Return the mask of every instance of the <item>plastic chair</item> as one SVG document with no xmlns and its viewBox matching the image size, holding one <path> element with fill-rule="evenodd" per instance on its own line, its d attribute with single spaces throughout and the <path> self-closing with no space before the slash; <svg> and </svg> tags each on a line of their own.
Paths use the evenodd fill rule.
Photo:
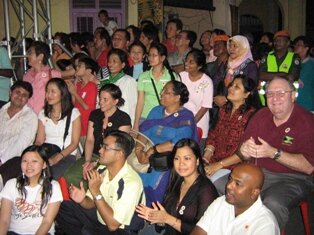
<svg viewBox="0 0 314 235">
<path fill-rule="evenodd" d="M 63 198 L 63 200 L 70 200 L 69 192 L 68 190 L 68 186 L 65 178 L 64 177 L 60 177 L 58 180 L 61 190 Z"/>
<path fill-rule="evenodd" d="M 305 234 L 307 235 L 311 235 L 310 226 L 309 213 L 309 209 L 308 202 L 305 200 L 300 202 L 299 207 L 301 211 L 302 218 L 305 230 Z M 283 229 L 281 232 L 281 235 L 285 235 L 285 231 Z"/>
<path fill-rule="evenodd" d="M 197 132 L 199 143 L 201 142 L 203 132 L 201 128 L 199 127 L 197 127 Z"/>
</svg>

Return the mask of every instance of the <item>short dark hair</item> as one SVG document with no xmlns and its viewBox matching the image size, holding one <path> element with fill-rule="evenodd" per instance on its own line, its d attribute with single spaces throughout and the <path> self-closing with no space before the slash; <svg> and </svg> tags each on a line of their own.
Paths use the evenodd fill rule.
<svg viewBox="0 0 314 235">
<path fill-rule="evenodd" d="M 56 61 L 57 66 L 62 70 L 60 71 L 65 71 L 68 66 L 72 65 L 72 64 L 70 59 L 60 59 Z"/>
<path fill-rule="evenodd" d="M 116 48 L 114 48 L 110 50 L 107 57 L 108 57 L 108 61 L 109 59 L 109 57 L 113 54 L 119 55 L 118 56 L 119 58 L 122 63 L 125 63 L 125 68 L 123 69 L 125 69 L 129 66 L 128 59 L 128 55 L 124 50 Z"/>
<path fill-rule="evenodd" d="M 142 48 L 144 56 L 146 53 L 146 48 L 144 44 L 140 41 L 139 40 L 135 40 L 129 47 L 129 53 L 134 46 L 138 46 L 138 47 Z"/>
<path fill-rule="evenodd" d="M 201 66 L 200 71 L 203 72 L 204 72 L 204 68 L 206 64 L 206 56 L 203 51 L 195 48 L 194 48 L 190 51 L 189 51 L 186 57 L 187 58 L 190 54 L 194 56 L 193 57 L 197 65 L 197 66 Z"/>
<path fill-rule="evenodd" d="M 170 23 L 174 23 L 176 26 L 177 30 L 181 31 L 183 28 L 183 24 L 181 20 L 177 18 L 172 19 L 168 20 L 167 25 Z"/>
<path fill-rule="evenodd" d="M 192 48 L 197 39 L 197 35 L 194 31 L 188 30 L 184 30 L 180 32 L 183 32 L 187 34 L 187 38 L 190 42 L 189 43 L 189 47 Z"/>
<path fill-rule="evenodd" d="M 108 47 L 111 46 L 111 39 L 110 35 L 107 30 L 103 27 L 97 27 L 95 31 L 94 30 L 94 35 L 98 34 L 101 39 L 105 39 L 106 43 Z"/>
<path fill-rule="evenodd" d="M 133 25 L 130 25 L 126 27 L 126 30 L 131 29 L 131 30 L 133 33 L 134 37 L 134 41 L 137 40 L 139 40 L 141 32 L 141 29 L 140 28 Z"/>
<path fill-rule="evenodd" d="M 91 69 L 92 73 L 93 74 L 97 74 L 100 68 L 97 62 L 91 58 L 89 57 L 82 57 L 84 58 L 80 58 L 79 61 L 80 62 L 85 64 L 85 68 L 87 69 Z"/>
<path fill-rule="evenodd" d="M 310 50 L 313 45 L 313 41 L 308 37 L 303 35 L 296 37 L 293 42 L 293 45 L 295 45 L 298 41 L 302 41 L 304 45 L 304 47 L 308 47 L 310 49 L 307 52 L 307 56 L 310 52 Z"/>
<path fill-rule="evenodd" d="M 117 130 L 116 130 L 109 132 L 106 136 L 106 137 L 111 136 L 115 138 L 115 146 L 123 151 L 125 155 L 125 158 L 127 158 L 131 153 L 132 152 L 135 145 L 135 142 L 133 138 L 127 133 L 123 131 Z"/>
<path fill-rule="evenodd" d="M 118 29 L 113 33 L 112 37 L 112 39 L 114 35 L 118 32 L 123 32 L 125 35 L 125 39 L 128 41 L 130 41 L 130 33 L 125 29 L 120 29 L 122 28 Z"/>
<path fill-rule="evenodd" d="M 109 93 L 113 99 L 118 99 L 118 101 L 117 106 L 119 107 L 123 105 L 124 105 L 125 100 L 122 97 L 122 93 L 120 88 L 116 85 L 111 83 L 112 84 L 105 84 L 104 87 L 103 85 L 99 91 L 99 96 L 102 91 L 105 91 Z"/>
<path fill-rule="evenodd" d="M 12 93 L 16 88 L 19 88 L 20 87 L 26 90 L 29 94 L 29 98 L 31 98 L 33 94 L 33 90 L 32 86 L 29 82 L 25 81 L 16 81 L 11 87 L 10 89 Z"/>
<path fill-rule="evenodd" d="M 153 41 L 154 42 L 158 42 L 160 41 L 158 33 L 158 29 L 154 26 L 144 26 L 144 29 L 143 27 L 142 32 L 148 39 Z"/>
<path fill-rule="evenodd" d="M 35 51 L 36 56 L 41 55 L 39 54 L 43 54 L 43 59 L 42 63 L 47 66 L 48 60 L 50 57 L 50 49 L 48 45 L 48 44 L 45 43 L 40 41 L 35 41 L 31 44 L 31 48 L 33 47 Z"/>
<path fill-rule="evenodd" d="M 108 12 L 105 10 L 103 9 L 99 11 L 98 13 L 98 17 L 100 17 L 101 13 L 102 14 L 107 17 L 108 17 Z"/>
<path fill-rule="evenodd" d="M 173 86 L 173 91 L 175 95 L 180 95 L 180 104 L 181 106 L 186 103 L 188 102 L 189 98 L 189 92 L 185 84 L 179 81 L 173 80 L 174 81 L 170 81 L 166 84 L 171 83 Z"/>
</svg>

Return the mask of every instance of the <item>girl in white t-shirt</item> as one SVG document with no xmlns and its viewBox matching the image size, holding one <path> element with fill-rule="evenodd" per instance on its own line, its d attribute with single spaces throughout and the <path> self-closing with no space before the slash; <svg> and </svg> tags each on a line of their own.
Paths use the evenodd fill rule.
<svg viewBox="0 0 314 235">
<path fill-rule="evenodd" d="M 3 189 L 0 193 L 1 202 L 0 217 L 0 234 L 54 234 L 54 221 L 60 206 L 60 204 L 63 199 L 59 184 L 51 178 L 51 173 L 46 152 L 44 147 L 36 145 L 32 145 L 25 149 L 22 154 L 21 161 L 21 165 L 22 175 L 8 181 Z"/>
</svg>

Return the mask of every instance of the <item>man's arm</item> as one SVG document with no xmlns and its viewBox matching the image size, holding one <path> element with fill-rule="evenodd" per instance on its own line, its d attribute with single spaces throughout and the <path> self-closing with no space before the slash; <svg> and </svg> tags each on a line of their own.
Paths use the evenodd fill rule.
<svg viewBox="0 0 314 235">
<path fill-rule="evenodd" d="M 247 160 L 252 157 L 255 158 L 269 158 L 273 159 L 277 149 L 269 144 L 264 140 L 258 136 L 258 140 L 262 143 L 257 145 L 252 137 L 246 141 L 242 144 L 239 152 L 238 153 L 239 157 L 243 160 Z M 303 154 L 295 154 L 283 151 L 281 151 L 281 155 L 276 161 L 281 164 L 293 170 L 301 172 L 307 174 L 312 174 L 314 170 L 313 165 L 307 160 Z"/>
<path fill-rule="evenodd" d="M 113 210 L 106 201 L 105 201 L 103 197 L 101 200 L 95 200 L 94 204 L 96 207 L 98 212 L 107 226 L 110 231 L 114 231 L 118 229 L 121 225 L 118 221 L 114 219 L 114 214 Z M 95 170 L 92 170 L 88 172 L 87 177 L 89 186 L 89 190 L 91 194 L 94 198 L 98 195 L 102 195 L 100 188 L 101 185 L 104 177 Z M 90 198 L 86 197 L 82 203 L 81 206 L 88 205 L 87 203 L 91 203 L 86 200 L 91 200 Z M 134 205 L 134 209 L 135 211 L 135 207 Z"/>
</svg>

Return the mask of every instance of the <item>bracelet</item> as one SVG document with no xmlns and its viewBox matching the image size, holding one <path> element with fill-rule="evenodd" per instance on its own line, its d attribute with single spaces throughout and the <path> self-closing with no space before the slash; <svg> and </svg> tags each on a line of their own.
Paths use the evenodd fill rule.
<svg viewBox="0 0 314 235">
<path fill-rule="evenodd" d="M 61 153 L 63 152 L 59 152 L 59 153 L 62 157 L 62 158 L 66 157 Z"/>
<path fill-rule="evenodd" d="M 208 150 L 209 151 L 212 153 L 214 153 L 215 149 L 216 148 L 206 147 L 205 147 L 204 151 Z"/>
</svg>

